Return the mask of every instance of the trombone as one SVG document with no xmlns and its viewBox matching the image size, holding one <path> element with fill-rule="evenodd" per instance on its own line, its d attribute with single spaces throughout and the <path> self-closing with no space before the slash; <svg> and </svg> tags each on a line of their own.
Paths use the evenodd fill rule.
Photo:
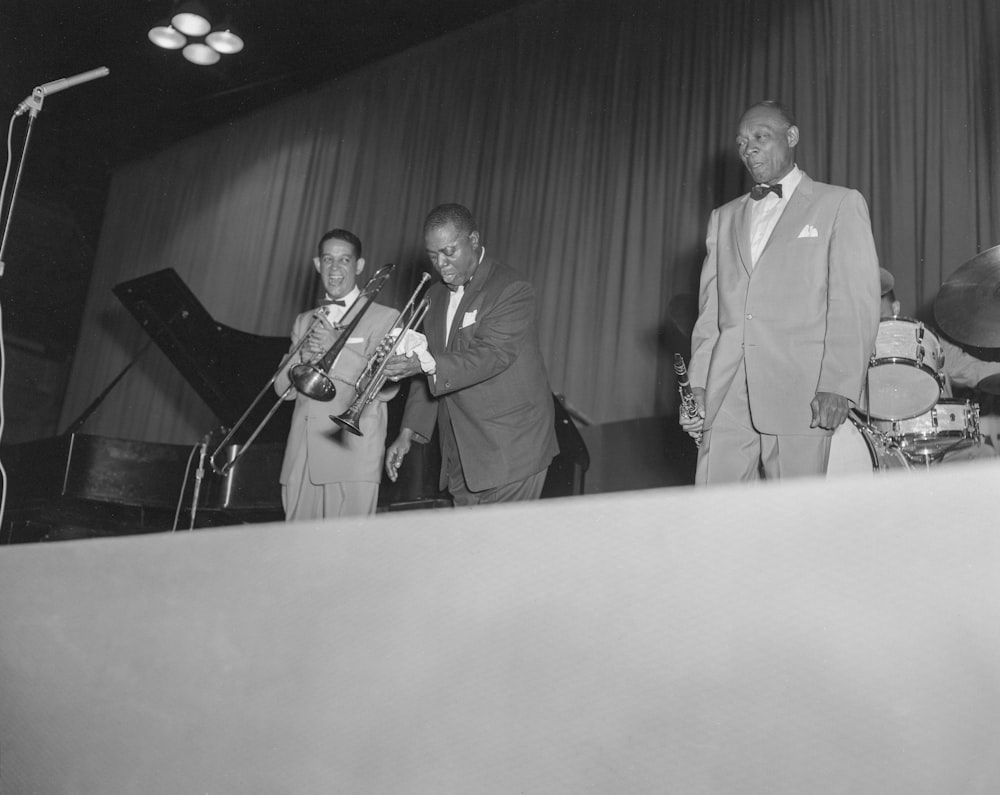
<svg viewBox="0 0 1000 795">
<path fill-rule="evenodd" d="M 301 349 L 313 331 L 324 319 L 322 311 L 330 302 L 325 301 L 313 312 L 313 319 L 305 333 L 284 358 L 278 368 L 209 457 L 209 462 L 214 472 L 220 476 L 225 476 L 248 449 L 287 398 L 296 390 L 311 398 L 323 401 L 332 400 L 336 393 L 336 388 L 326 373 L 345 346 L 351 334 L 395 268 L 395 264 L 387 264 L 376 272 L 361 291 L 354 305 L 365 298 L 365 302 L 347 327 L 338 327 L 340 334 L 324 355 L 311 364 L 301 363 L 293 366 L 289 372 L 291 383 L 276 401 L 247 439 L 224 464 L 218 464 L 216 459 L 267 393 L 271 390 L 281 372 Z"/>
<path fill-rule="evenodd" d="M 338 416 L 330 415 L 332 420 L 345 430 L 358 436 L 363 436 L 360 426 L 360 415 L 386 383 L 385 368 L 398 340 L 402 340 L 408 331 L 417 329 L 429 307 L 429 301 L 426 297 L 414 308 L 417 297 L 431 277 L 428 273 L 424 273 L 419 283 L 368 361 L 364 369 L 355 382 L 356 398 L 346 412 Z"/>
</svg>

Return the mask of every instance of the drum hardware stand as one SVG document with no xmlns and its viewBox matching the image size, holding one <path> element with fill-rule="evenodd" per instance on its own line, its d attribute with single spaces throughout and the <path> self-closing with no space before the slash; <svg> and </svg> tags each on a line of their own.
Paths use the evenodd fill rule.
<svg viewBox="0 0 1000 795">
<path fill-rule="evenodd" d="M 871 412 L 870 389 L 870 372 L 871 368 L 875 363 L 875 356 L 873 351 L 869 361 L 869 366 L 866 370 L 865 375 L 864 389 L 865 393 L 865 423 L 867 426 L 871 426 Z"/>
</svg>

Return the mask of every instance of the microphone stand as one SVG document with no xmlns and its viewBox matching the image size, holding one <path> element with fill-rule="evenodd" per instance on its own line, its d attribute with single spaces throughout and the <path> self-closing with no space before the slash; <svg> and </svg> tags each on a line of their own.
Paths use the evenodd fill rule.
<svg viewBox="0 0 1000 795">
<path fill-rule="evenodd" d="M 21 107 L 27 107 L 29 114 L 26 132 L 22 145 L 21 154 L 4 225 L 3 237 L 0 241 L 0 277 L 4 275 L 5 266 L 4 257 L 10 229 L 10 223 L 22 176 L 25 161 L 35 118 L 41 110 L 45 95 L 40 87 L 34 90 L 31 96 L 25 100 Z M 14 116 L 20 115 L 20 107 Z"/>
<path fill-rule="evenodd" d="M 194 529 L 200 493 L 201 484 L 205 473 L 205 463 L 210 434 L 206 434 L 203 438 L 200 444 L 199 463 L 195 475 L 195 480 L 190 511 L 190 518 L 189 531 Z"/>
<path fill-rule="evenodd" d="M 42 109 L 45 96 L 109 75 L 108 67 L 100 67 L 93 70 L 68 77 L 51 81 L 35 87 L 30 95 L 18 105 L 10 121 L 13 126 L 13 119 L 27 112 L 29 113 L 28 126 L 22 147 L 20 160 L 4 225 L 4 230 L 0 245 L 0 278 L 4 271 L 4 254 L 8 238 L 12 213 L 22 175 L 34 120 Z"/>
</svg>

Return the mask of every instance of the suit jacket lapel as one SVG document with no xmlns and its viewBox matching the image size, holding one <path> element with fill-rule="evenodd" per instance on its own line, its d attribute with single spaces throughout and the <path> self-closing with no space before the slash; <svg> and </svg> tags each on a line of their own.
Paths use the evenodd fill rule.
<svg viewBox="0 0 1000 795">
<path fill-rule="evenodd" d="M 812 201 L 812 181 L 804 172 L 802 177 L 777 223 L 765 248 L 765 251 L 772 240 L 787 240 L 794 239 L 802 228 L 802 224 L 807 220 L 806 211 Z"/>
<path fill-rule="evenodd" d="M 425 319 L 424 325 L 426 334 L 431 341 L 432 350 L 436 350 L 439 344 L 446 350 L 446 332 L 445 328 L 448 302 L 450 293 L 443 284 L 434 284 L 430 291 L 431 306 Z"/>
<path fill-rule="evenodd" d="M 799 183 L 779 218 L 758 259 L 758 267 L 768 251 L 772 246 L 796 237 L 803 224 L 807 219 L 806 212 L 812 201 L 813 193 L 813 181 L 803 172 Z M 747 218 L 747 227 L 749 235 L 749 212 Z"/>
<path fill-rule="evenodd" d="M 752 271 L 751 244 L 751 200 L 748 194 L 744 199 L 742 208 L 738 212 L 738 218 L 736 226 L 737 248 L 744 268 L 749 275 Z"/>
<path fill-rule="evenodd" d="M 448 350 L 452 349 L 456 341 L 468 308 L 473 302 L 482 289 L 487 280 L 493 265 L 493 261 L 489 256 L 485 256 L 477 268 L 472 279 L 467 284 L 453 320 L 448 336 Z"/>
</svg>

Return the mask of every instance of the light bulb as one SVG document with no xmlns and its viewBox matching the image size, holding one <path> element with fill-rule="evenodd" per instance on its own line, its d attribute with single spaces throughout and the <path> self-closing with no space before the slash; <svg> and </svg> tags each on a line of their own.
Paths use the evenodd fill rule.
<svg viewBox="0 0 1000 795">
<path fill-rule="evenodd" d="M 162 48 L 172 50 L 181 49 L 187 42 L 186 37 L 170 25 L 159 25 L 150 29 L 148 33 L 148 37 L 153 43 Z"/>
<path fill-rule="evenodd" d="M 220 60 L 220 54 L 206 44 L 198 43 L 192 43 L 184 47 L 182 53 L 185 58 L 191 62 L 200 65 L 212 65 Z"/>
</svg>

